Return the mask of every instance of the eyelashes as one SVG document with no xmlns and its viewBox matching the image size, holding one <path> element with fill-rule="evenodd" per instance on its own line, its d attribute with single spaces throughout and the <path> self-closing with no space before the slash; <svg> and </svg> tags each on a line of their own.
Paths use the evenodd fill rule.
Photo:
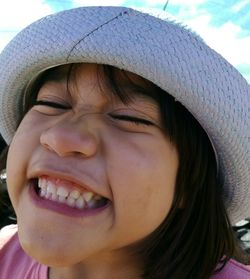
<svg viewBox="0 0 250 279">
<path fill-rule="evenodd" d="M 154 126 L 155 124 L 151 121 L 147 119 L 131 115 L 118 113 L 114 114 L 115 113 L 108 113 L 108 114 L 113 120 L 117 120 L 125 123 L 139 125 L 150 126 Z M 36 100 L 34 104 L 34 106 L 42 106 L 54 109 L 68 110 L 71 107 L 59 103 L 45 100 Z"/>
<path fill-rule="evenodd" d="M 142 124 L 143 125 L 149 126 L 154 125 L 152 122 L 146 119 L 140 118 L 133 116 L 128 115 L 112 114 L 111 113 L 109 114 L 113 119 L 117 119 L 118 120 L 130 122 L 138 125 Z"/>
<path fill-rule="evenodd" d="M 36 100 L 34 104 L 34 106 L 39 105 L 41 105 L 55 108 L 62 109 L 68 109 L 71 108 L 65 105 L 63 105 L 59 103 L 48 101 L 40 100 Z"/>
</svg>

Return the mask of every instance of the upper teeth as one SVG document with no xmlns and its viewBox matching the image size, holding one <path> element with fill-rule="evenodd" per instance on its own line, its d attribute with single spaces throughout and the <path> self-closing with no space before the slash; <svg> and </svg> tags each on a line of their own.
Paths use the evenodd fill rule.
<svg viewBox="0 0 250 279">
<path fill-rule="evenodd" d="M 42 177 L 38 179 L 38 187 L 41 189 L 39 193 L 41 197 L 62 203 L 64 203 L 71 207 L 75 207 L 80 209 L 87 208 L 91 208 L 95 207 L 98 200 L 102 199 L 102 197 L 89 191 L 80 192 L 79 190 L 75 189 L 70 190 L 62 185 L 60 185 L 60 181 L 55 181 L 52 179 L 47 179 L 46 177 Z"/>
</svg>

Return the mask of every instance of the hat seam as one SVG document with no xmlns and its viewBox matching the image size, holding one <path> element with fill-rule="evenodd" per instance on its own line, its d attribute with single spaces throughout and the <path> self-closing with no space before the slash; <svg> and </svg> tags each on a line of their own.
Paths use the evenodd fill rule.
<svg viewBox="0 0 250 279">
<path fill-rule="evenodd" d="M 97 31 L 104 26 L 124 15 L 127 14 L 128 14 L 128 10 L 126 10 L 121 12 L 116 16 L 103 23 L 97 27 L 95 28 L 83 37 L 77 42 L 74 45 L 69 52 L 66 58 L 66 59 L 67 64 L 70 60 L 71 55 L 74 50 L 77 46 L 78 45 L 88 37 L 92 34 Z"/>
</svg>

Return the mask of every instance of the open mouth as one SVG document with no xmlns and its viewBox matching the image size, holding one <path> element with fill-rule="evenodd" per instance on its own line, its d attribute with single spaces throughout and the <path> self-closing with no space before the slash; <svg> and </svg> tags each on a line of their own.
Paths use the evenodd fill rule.
<svg viewBox="0 0 250 279">
<path fill-rule="evenodd" d="M 34 188 L 35 192 L 39 198 L 45 201 L 49 201 L 55 204 L 74 209 L 83 211 L 96 209 L 100 209 L 107 206 L 110 201 L 106 198 L 101 196 L 93 192 L 82 189 L 80 191 L 79 187 L 74 187 L 74 184 L 60 179 L 48 177 L 47 176 L 43 176 L 38 178 L 32 179 L 31 184 Z"/>
</svg>

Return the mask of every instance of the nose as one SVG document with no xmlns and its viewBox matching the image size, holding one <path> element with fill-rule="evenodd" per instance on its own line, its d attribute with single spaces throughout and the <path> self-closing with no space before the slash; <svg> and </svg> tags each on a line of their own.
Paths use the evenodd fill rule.
<svg viewBox="0 0 250 279">
<path fill-rule="evenodd" d="M 94 126 L 86 120 L 80 121 L 65 121 L 65 120 L 50 126 L 47 130 L 43 131 L 40 137 L 40 141 L 41 145 L 47 149 L 56 153 L 61 157 L 73 155 L 80 155 L 84 157 L 89 157 L 94 156 L 97 152 L 99 143 L 97 127 L 94 128 Z"/>
</svg>

